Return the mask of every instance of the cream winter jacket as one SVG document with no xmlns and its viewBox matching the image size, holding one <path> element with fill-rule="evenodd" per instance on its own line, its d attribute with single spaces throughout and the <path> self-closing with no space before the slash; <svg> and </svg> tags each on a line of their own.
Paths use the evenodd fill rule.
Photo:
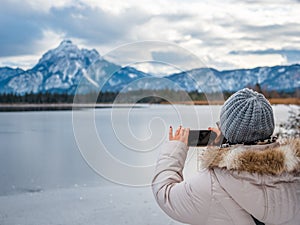
<svg viewBox="0 0 300 225">
<path fill-rule="evenodd" d="M 200 158 L 202 168 L 196 175 L 189 179 L 184 179 L 182 173 L 184 166 L 188 148 L 184 143 L 177 141 L 169 141 L 162 146 L 157 163 L 155 175 L 152 182 L 152 189 L 159 206 L 172 218 L 183 223 L 198 225 L 255 225 L 251 215 L 268 225 L 300 225 L 300 140 L 291 140 L 286 144 L 280 146 L 276 143 L 259 146 L 236 145 L 228 148 L 211 148 L 204 151 Z"/>
</svg>

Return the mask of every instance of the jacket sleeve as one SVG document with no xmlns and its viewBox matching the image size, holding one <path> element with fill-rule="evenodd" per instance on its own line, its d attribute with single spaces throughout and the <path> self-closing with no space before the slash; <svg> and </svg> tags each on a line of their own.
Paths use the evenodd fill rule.
<svg viewBox="0 0 300 225">
<path fill-rule="evenodd" d="M 156 200 L 163 211 L 171 217 L 176 220 L 185 223 L 193 223 L 197 222 L 199 213 L 198 203 L 194 202 L 198 200 L 193 195 L 190 183 L 184 181 L 182 172 L 183 170 L 187 154 L 188 148 L 183 142 L 175 141 L 169 141 L 164 144 L 160 150 L 154 177 L 152 181 L 152 190 Z"/>
</svg>

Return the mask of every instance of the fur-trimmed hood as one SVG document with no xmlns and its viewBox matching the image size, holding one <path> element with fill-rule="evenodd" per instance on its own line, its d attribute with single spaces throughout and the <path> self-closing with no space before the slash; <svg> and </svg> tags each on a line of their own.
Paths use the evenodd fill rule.
<svg viewBox="0 0 300 225">
<path fill-rule="evenodd" d="M 300 173 L 300 139 L 291 139 L 285 143 L 281 145 L 277 142 L 269 144 L 255 145 L 236 145 L 225 148 L 212 147 L 205 150 L 200 154 L 198 160 L 201 168 L 220 168 L 237 171 L 270 175 L 280 175 L 284 173 Z"/>
</svg>

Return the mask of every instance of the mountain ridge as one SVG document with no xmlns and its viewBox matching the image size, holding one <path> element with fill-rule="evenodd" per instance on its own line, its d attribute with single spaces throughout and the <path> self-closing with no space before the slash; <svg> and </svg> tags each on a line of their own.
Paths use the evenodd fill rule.
<svg viewBox="0 0 300 225">
<path fill-rule="evenodd" d="M 77 91 L 84 93 L 91 91 L 99 91 L 99 87 L 102 92 L 114 92 L 135 90 L 142 89 L 169 89 L 204 92 L 211 91 L 224 91 L 233 92 L 245 87 L 254 86 L 258 83 L 264 90 L 293 91 L 300 87 L 300 64 L 259 67 L 248 69 L 219 70 L 212 68 L 197 68 L 182 72 L 167 75 L 160 79 L 150 74 L 138 70 L 133 67 L 122 67 L 106 60 L 94 49 L 89 50 L 84 48 L 80 49 L 69 40 L 63 40 L 59 46 L 44 53 L 36 65 L 26 71 L 20 68 L 15 69 L 8 67 L 0 67 L 0 93 L 12 93 L 22 95 L 26 93 L 62 93 L 73 94 Z"/>
</svg>

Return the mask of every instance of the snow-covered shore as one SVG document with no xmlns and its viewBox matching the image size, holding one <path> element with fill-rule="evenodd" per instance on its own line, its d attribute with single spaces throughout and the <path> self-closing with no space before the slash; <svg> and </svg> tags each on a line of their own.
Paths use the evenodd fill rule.
<svg viewBox="0 0 300 225">
<path fill-rule="evenodd" d="M 155 225 L 180 224 L 167 217 L 159 208 L 154 200 L 150 187 L 131 187 L 112 185 L 114 186 L 90 187 L 76 187 L 65 189 L 49 190 L 40 192 L 28 193 L 24 193 L 6 196 L 0 196 L 0 224 L 3 225 L 128 225 Z"/>
</svg>

